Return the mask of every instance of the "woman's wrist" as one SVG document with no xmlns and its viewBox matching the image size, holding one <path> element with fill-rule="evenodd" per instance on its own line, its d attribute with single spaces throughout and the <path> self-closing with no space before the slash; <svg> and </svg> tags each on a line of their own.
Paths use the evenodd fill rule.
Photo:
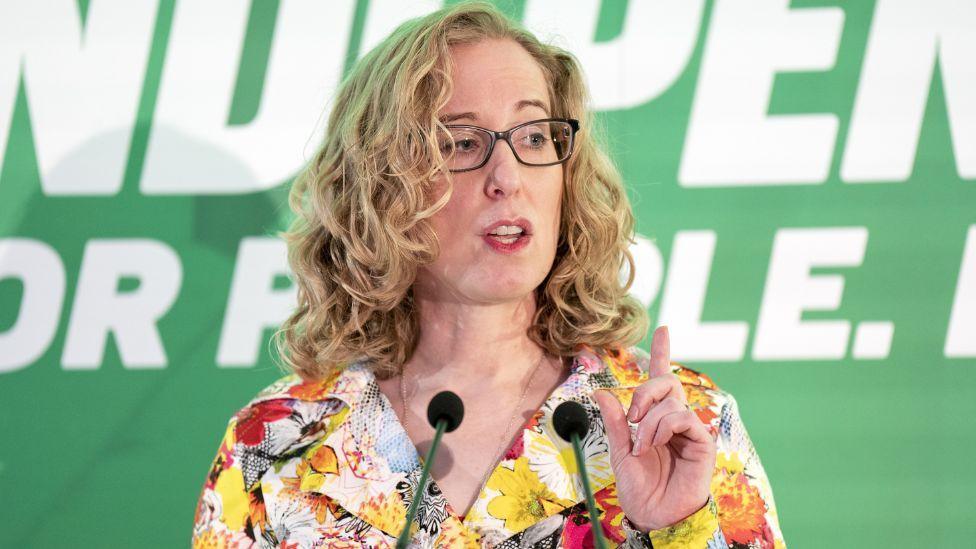
<svg viewBox="0 0 976 549">
<path fill-rule="evenodd" d="M 654 531 L 669 528 L 689 519 L 708 507 L 712 499 L 710 492 L 704 502 L 704 503 L 692 512 L 668 525 L 661 525 L 656 528 L 649 524 L 644 524 L 639 522 L 635 522 L 631 517 L 624 516 L 624 524 L 637 532 L 647 534 Z"/>
<path fill-rule="evenodd" d="M 639 530 L 627 516 L 623 517 L 622 524 L 626 540 L 622 547 L 634 548 L 711 547 L 724 547 L 728 545 L 720 528 L 717 505 L 710 493 L 705 505 L 688 516 L 670 525 L 646 531 Z"/>
</svg>

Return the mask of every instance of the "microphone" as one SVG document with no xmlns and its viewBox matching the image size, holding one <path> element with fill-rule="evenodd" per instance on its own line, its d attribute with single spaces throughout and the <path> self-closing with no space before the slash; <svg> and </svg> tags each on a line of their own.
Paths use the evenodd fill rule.
<svg viewBox="0 0 976 549">
<path fill-rule="evenodd" d="M 442 391 L 433 397 L 428 406 L 427 413 L 428 421 L 435 430 L 435 436 L 426 456 L 418 485 L 418 489 L 413 498 L 406 517 L 406 523 L 396 543 L 397 549 L 404 549 L 409 541 L 411 525 L 419 508 L 419 503 L 426 493 L 426 486 L 431 466 L 443 432 L 452 432 L 459 426 L 463 418 L 464 412 L 463 403 L 458 395 L 450 391 Z"/>
<path fill-rule="evenodd" d="M 451 391 L 442 391 L 433 397 L 427 409 L 427 417 L 430 425 L 437 429 L 439 422 L 443 420 L 447 422 L 443 432 L 453 432 L 460 424 L 464 415 L 464 406 L 459 396 Z"/>
<path fill-rule="evenodd" d="M 577 468 L 580 472 L 596 548 L 601 549 L 606 549 L 606 544 L 589 481 L 581 445 L 581 441 L 589 431 L 589 419 L 585 408 L 579 403 L 572 401 L 566 401 L 559 405 L 554 411 L 552 420 L 553 426 L 558 435 L 573 446 Z"/>
</svg>

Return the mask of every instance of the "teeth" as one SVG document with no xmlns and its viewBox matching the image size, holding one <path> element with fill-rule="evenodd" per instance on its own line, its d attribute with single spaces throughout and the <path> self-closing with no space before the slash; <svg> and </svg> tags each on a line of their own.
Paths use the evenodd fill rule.
<svg viewBox="0 0 976 549">
<path fill-rule="evenodd" d="M 494 239 L 498 241 L 507 244 L 509 244 L 513 243 L 518 240 L 519 236 L 503 237 L 496 237 L 493 235 Z"/>
<path fill-rule="evenodd" d="M 523 228 L 516 226 L 504 226 L 504 225 L 495 228 L 490 234 L 502 236 L 507 235 L 519 234 L 523 233 Z"/>
</svg>

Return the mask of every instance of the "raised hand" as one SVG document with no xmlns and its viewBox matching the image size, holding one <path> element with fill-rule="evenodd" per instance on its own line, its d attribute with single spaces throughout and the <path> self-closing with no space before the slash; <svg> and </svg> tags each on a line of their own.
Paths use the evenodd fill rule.
<svg viewBox="0 0 976 549">
<path fill-rule="evenodd" d="M 645 532 L 674 524 L 699 510 L 707 503 L 711 477 L 715 466 L 716 444 L 706 427 L 688 406 L 685 393 L 677 376 L 671 373 L 667 326 L 655 329 L 651 344 L 650 379 L 635 390 L 629 411 L 625 412 L 619 400 L 609 391 L 597 390 L 593 397 L 600 409 L 609 441 L 611 465 L 615 475 L 619 503 L 625 515 L 633 525 Z M 638 424 L 633 442 L 628 421 Z"/>
</svg>

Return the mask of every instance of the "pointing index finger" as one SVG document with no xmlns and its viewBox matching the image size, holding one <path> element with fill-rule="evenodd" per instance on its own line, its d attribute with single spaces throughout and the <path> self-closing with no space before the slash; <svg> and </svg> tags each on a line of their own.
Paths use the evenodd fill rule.
<svg viewBox="0 0 976 549">
<path fill-rule="evenodd" d="M 659 327 L 654 331 L 651 344 L 649 373 L 650 377 L 654 377 L 666 374 L 671 371 L 670 364 L 670 349 L 668 328 L 666 325 Z"/>
</svg>

